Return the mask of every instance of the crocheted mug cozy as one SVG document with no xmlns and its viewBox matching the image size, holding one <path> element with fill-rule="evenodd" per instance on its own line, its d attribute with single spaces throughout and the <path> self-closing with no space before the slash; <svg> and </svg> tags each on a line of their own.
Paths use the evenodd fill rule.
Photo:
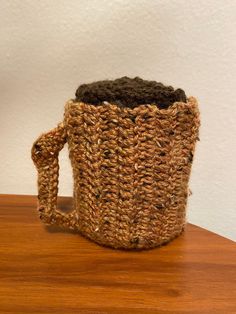
<svg viewBox="0 0 236 314">
<path fill-rule="evenodd" d="M 196 143 L 198 139 L 200 122 L 197 100 L 193 97 L 186 98 L 184 91 L 152 81 L 145 81 L 139 78 L 131 79 L 125 77 L 112 81 L 101 81 L 81 86 L 77 89 L 76 98 L 68 101 L 65 106 L 64 119 L 52 130 L 41 135 L 34 143 L 31 151 L 33 160 L 38 172 L 38 208 L 42 221 L 47 224 L 55 224 L 78 231 L 86 237 L 101 245 L 126 249 L 144 249 L 156 247 L 168 242 L 178 236 L 184 229 L 186 221 L 186 208 L 188 196 L 188 184 Z M 74 187 L 72 212 L 65 213 L 57 208 L 58 178 L 59 171 L 58 154 L 67 141 L 73 171 Z"/>
</svg>

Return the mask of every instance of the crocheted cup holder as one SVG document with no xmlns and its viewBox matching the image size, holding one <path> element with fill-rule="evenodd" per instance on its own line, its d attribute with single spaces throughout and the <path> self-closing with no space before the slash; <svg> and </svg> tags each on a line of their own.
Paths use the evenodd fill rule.
<svg viewBox="0 0 236 314">
<path fill-rule="evenodd" d="M 198 106 L 196 98 L 188 97 L 185 101 L 163 102 L 161 106 L 156 103 L 142 103 L 144 95 L 150 100 L 147 95 L 147 85 L 135 88 L 136 94 L 127 84 L 126 89 L 123 81 L 123 95 L 120 91 L 120 99 L 113 95 L 117 90 L 117 85 L 103 90 L 99 84 L 95 85 L 93 91 L 86 86 L 83 90 L 84 94 L 91 101 L 87 103 L 78 98 L 70 100 L 66 103 L 63 122 L 50 132 L 42 134 L 35 142 L 32 149 L 32 157 L 38 170 L 39 203 L 38 207 L 41 219 L 48 224 L 55 224 L 78 231 L 86 237 L 101 245 L 123 249 L 146 249 L 156 247 L 168 242 L 178 236 L 184 229 L 186 221 L 186 209 L 189 190 L 188 185 L 194 154 L 196 141 L 198 140 L 200 123 Z M 58 154 L 66 142 L 68 143 L 69 155 L 73 171 L 74 185 L 72 212 L 67 214 L 57 209 L 58 177 L 59 173 Z M 133 95 L 133 105 L 126 106 L 127 95 Z M 154 97 L 167 97 L 164 91 Z M 184 97 L 182 93 L 171 91 L 172 98 L 173 94 Z M 153 99 L 155 93 L 148 91 Z M 112 101 L 108 100 L 109 90 Z M 92 99 L 97 100 L 93 105 Z"/>
</svg>

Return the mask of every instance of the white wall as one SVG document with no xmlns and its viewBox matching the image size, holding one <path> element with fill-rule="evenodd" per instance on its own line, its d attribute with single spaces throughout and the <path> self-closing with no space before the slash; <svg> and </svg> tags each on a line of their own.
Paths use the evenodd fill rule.
<svg viewBox="0 0 236 314">
<path fill-rule="evenodd" d="M 235 0 L 148 0 L 112 0 L 28 1 L 13 0 L 0 2 L 0 137 L 1 141 L 0 150 L 0 193 L 29 194 L 36 194 L 36 171 L 30 157 L 30 150 L 33 142 L 39 134 L 52 128 L 62 119 L 64 102 L 73 97 L 78 84 L 101 79 L 113 79 L 124 75 L 162 81 L 167 84 L 183 88 L 188 95 L 196 96 L 200 104 L 202 125 L 193 167 L 190 187 L 194 194 L 189 198 L 188 211 L 189 221 L 232 239 L 236 240 L 236 168 L 235 164 L 236 144 L 236 4 Z M 61 155 L 61 170 L 60 195 L 72 195 L 72 174 L 65 148 Z"/>
</svg>

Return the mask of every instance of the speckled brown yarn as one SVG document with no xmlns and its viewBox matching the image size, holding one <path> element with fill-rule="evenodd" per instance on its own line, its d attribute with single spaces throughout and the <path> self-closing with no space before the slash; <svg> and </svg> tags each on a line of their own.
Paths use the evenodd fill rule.
<svg viewBox="0 0 236 314">
<path fill-rule="evenodd" d="M 64 121 L 51 131 L 40 136 L 34 143 L 32 149 L 32 158 L 38 170 L 38 193 L 40 218 L 47 224 L 57 224 L 63 227 L 75 230 L 99 244 L 115 248 L 132 249 L 145 249 L 155 247 L 170 241 L 184 231 L 186 207 L 188 195 L 188 184 L 200 122 L 197 101 L 194 97 L 189 97 L 186 102 L 176 102 L 167 109 L 159 109 L 155 104 L 141 105 L 134 108 L 121 107 L 116 104 L 109 103 L 97 106 L 69 99 L 65 107 Z M 74 203 L 72 213 L 66 214 L 57 209 L 58 169 L 58 154 L 66 142 L 68 143 L 69 154 L 73 170 L 74 184 Z"/>
</svg>

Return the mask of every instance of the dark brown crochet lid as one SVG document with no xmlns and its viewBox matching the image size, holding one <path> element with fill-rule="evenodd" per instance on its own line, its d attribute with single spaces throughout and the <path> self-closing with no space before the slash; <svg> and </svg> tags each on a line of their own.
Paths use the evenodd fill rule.
<svg viewBox="0 0 236 314">
<path fill-rule="evenodd" d="M 133 108 L 142 104 L 156 104 L 159 108 L 163 109 L 167 108 L 175 102 L 181 101 L 185 103 L 187 99 L 184 91 L 179 88 L 175 90 L 172 86 L 165 86 L 163 83 L 154 81 L 144 80 L 139 77 L 131 78 L 125 76 L 114 80 L 104 80 L 80 85 L 76 91 L 76 101 L 80 101 L 86 103 L 96 105 L 101 105 L 105 101 L 116 104 L 122 107 L 126 107 Z"/>
</svg>

